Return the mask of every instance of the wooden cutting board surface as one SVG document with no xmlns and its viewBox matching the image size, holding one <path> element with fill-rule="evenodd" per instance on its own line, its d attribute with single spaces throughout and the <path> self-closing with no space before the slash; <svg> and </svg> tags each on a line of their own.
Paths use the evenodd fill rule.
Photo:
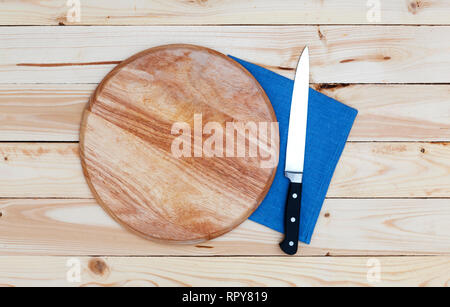
<svg viewBox="0 0 450 307">
<path fill-rule="evenodd" d="M 141 52 L 120 64 L 103 80 L 91 98 L 83 116 L 80 139 L 80 152 L 84 174 L 93 193 L 104 209 L 123 225 L 146 238 L 167 242 L 199 242 L 216 237 L 231 230 L 249 217 L 265 196 L 272 182 L 277 167 L 265 168 L 261 167 L 262 156 L 249 157 L 248 145 L 256 140 L 246 133 L 247 151 L 245 157 L 193 157 L 176 157 L 172 150 L 172 143 L 180 134 L 171 134 L 175 122 L 185 122 L 191 129 L 191 152 L 200 147 L 194 140 L 194 115 L 201 116 L 203 126 L 209 122 L 217 122 L 224 132 L 223 139 L 227 137 L 226 122 L 277 122 L 269 100 L 257 81 L 238 63 L 220 53 L 206 48 L 189 45 L 169 45 L 154 48 Z M 276 129 L 273 145 L 278 155 L 279 137 Z M 226 144 L 223 140 L 223 150 L 225 155 Z M 211 135 L 203 135 L 203 142 Z"/>
</svg>

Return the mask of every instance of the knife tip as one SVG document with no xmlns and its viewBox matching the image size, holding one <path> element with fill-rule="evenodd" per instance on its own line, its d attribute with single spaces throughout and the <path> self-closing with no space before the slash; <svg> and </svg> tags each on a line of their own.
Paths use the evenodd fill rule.
<svg viewBox="0 0 450 307">
<path fill-rule="evenodd" d="M 302 56 L 304 54 L 308 54 L 309 53 L 309 49 L 307 45 L 306 44 L 302 52 Z"/>
</svg>

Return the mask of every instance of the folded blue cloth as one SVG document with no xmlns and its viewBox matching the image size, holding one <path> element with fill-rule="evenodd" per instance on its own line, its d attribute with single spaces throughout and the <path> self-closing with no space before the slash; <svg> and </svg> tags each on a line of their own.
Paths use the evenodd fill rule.
<svg viewBox="0 0 450 307">
<path fill-rule="evenodd" d="M 309 244 L 334 172 L 357 114 L 357 110 L 347 106 L 310 88 L 309 97 L 308 118 L 303 180 L 302 202 L 300 224 L 299 241 Z M 279 165 L 272 185 L 264 200 L 249 219 L 280 232 L 284 232 L 284 213 L 289 181 L 284 175 L 284 171 L 291 101 L 294 81 L 261 67 L 236 58 L 231 57 L 242 65 L 253 75 L 263 88 L 271 102 L 279 123 L 280 145 Z"/>
</svg>

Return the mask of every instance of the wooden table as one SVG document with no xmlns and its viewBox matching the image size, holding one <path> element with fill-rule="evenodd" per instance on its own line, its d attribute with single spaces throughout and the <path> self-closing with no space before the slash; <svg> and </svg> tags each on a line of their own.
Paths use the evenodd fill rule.
<svg viewBox="0 0 450 307">
<path fill-rule="evenodd" d="M 369 1 L 353 0 L 329 1 L 296 0 L 162 1 L 82 1 L 79 21 L 67 12 L 77 12 L 77 7 L 68 7 L 65 0 L 17 1 L 0 2 L 0 204 L 0 285 L 193 285 L 197 286 L 364 285 L 445 286 L 450 282 L 450 15 L 450 2 L 446 0 Z M 292 78 L 297 58 L 305 43 L 310 46 L 312 87 L 359 110 L 359 114 L 329 190 L 311 245 L 301 245 L 299 254 L 293 258 L 282 255 L 277 245 L 282 235 L 249 220 L 227 235 L 200 245 L 161 245 L 144 240 L 119 227 L 94 201 L 82 174 L 78 151 L 78 134 L 81 112 L 96 85 L 115 65 L 136 52 L 154 46 L 169 43 L 188 43 L 202 45 L 264 66 Z"/>
</svg>

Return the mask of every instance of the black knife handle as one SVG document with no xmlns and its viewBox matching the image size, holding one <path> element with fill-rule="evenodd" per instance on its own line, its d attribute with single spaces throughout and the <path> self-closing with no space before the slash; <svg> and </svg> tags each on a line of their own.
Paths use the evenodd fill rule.
<svg viewBox="0 0 450 307">
<path fill-rule="evenodd" d="M 287 197 L 285 211 L 285 236 L 284 240 L 280 244 L 281 249 L 287 254 L 294 255 L 297 251 L 298 247 L 299 231 L 300 219 L 301 203 L 302 187 L 302 183 L 293 183 L 291 182 L 289 186 L 289 191 Z"/>
</svg>

